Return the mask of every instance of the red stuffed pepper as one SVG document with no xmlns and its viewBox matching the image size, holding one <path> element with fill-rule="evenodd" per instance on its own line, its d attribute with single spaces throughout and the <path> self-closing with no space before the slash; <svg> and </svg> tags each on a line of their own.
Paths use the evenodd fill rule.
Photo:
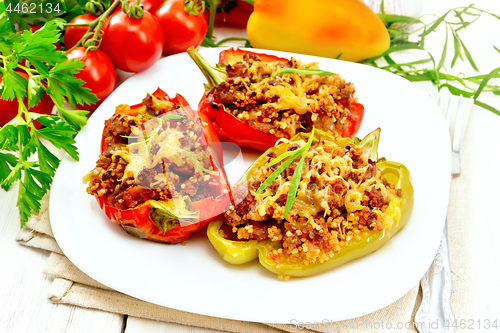
<svg viewBox="0 0 500 333">
<path fill-rule="evenodd" d="M 115 113 L 105 124 L 101 146 L 101 153 L 94 169 L 84 177 L 84 182 L 89 183 L 87 192 L 95 196 L 107 217 L 133 236 L 154 241 L 168 243 L 178 243 L 184 241 L 194 232 L 200 229 L 213 218 L 225 211 L 230 203 L 228 183 L 222 165 L 222 152 L 217 135 L 209 120 L 193 111 L 181 95 L 171 98 L 159 89 L 152 95 L 148 94 L 142 103 L 131 106 L 119 104 Z"/>
<path fill-rule="evenodd" d="M 319 70 L 316 63 L 303 63 L 295 58 L 290 59 L 238 49 L 230 49 L 220 52 L 218 67 L 211 66 L 195 49 L 191 48 L 188 53 L 198 66 L 208 80 L 207 90 L 198 107 L 198 113 L 206 115 L 212 122 L 221 140 L 232 142 L 242 146 L 264 151 L 273 146 L 279 138 L 290 139 L 300 132 L 308 133 L 315 127 L 335 137 L 350 137 L 358 131 L 363 118 L 364 108 L 354 96 L 355 89 L 352 83 L 347 82 L 337 74 Z"/>
</svg>

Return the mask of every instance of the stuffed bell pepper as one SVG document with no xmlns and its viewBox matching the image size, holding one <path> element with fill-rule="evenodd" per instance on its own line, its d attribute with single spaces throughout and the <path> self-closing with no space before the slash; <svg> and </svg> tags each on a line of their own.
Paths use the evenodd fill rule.
<svg viewBox="0 0 500 333">
<path fill-rule="evenodd" d="M 258 158 L 232 190 L 234 202 L 224 215 L 210 223 L 207 231 L 209 239 L 224 260 L 233 264 L 242 264 L 253 260 L 258 257 L 261 264 L 282 279 L 315 275 L 375 251 L 385 244 L 391 237 L 403 228 L 409 219 L 413 206 L 413 189 L 408 169 L 402 164 L 377 158 L 380 128 L 371 133 L 362 140 L 355 138 L 335 138 L 319 130 L 315 130 L 311 133 L 300 133 L 290 140 L 284 140 Z"/>
<path fill-rule="evenodd" d="M 206 94 L 199 103 L 198 112 L 204 114 L 211 120 L 221 139 L 243 146 L 263 151 L 273 146 L 279 138 L 290 139 L 299 133 L 308 133 L 315 127 L 335 137 L 349 137 L 355 134 L 359 128 L 364 114 L 364 109 L 354 96 L 355 90 L 353 84 L 346 81 L 337 74 L 319 70 L 317 63 L 304 63 L 294 58 L 290 59 L 238 49 L 229 49 L 221 52 L 218 67 L 211 66 L 195 49 L 191 48 L 188 53 L 198 66 L 207 79 Z"/>
<path fill-rule="evenodd" d="M 217 135 L 208 119 L 199 118 L 182 96 L 178 95 L 173 99 L 159 89 L 152 95 L 148 94 L 141 104 L 131 106 L 119 104 L 114 115 L 106 121 L 101 146 L 101 153 L 94 169 L 84 177 L 84 182 L 88 183 L 87 192 L 95 196 L 108 218 L 133 236 L 159 242 L 178 243 L 187 239 L 190 234 L 200 229 L 213 218 L 226 210 L 230 202 L 228 185 L 222 165 L 222 154 Z"/>
</svg>

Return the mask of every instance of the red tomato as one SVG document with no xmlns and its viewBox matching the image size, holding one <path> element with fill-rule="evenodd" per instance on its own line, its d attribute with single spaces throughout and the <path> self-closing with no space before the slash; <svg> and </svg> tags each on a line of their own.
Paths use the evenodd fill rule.
<svg viewBox="0 0 500 333">
<path fill-rule="evenodd" d="M 215 22 L 215 26 L 227 26 L 237 28 L 245 28 L 247 24 L 249 17 L 253 10 L 253 6 L 246 2 L 239 0 L 234 0 L 224 4 L 226 5 L 221 4 L 217 9 L 214 24 Z M 210 9 L 206 9 L 204 13 L 207 22 L 209 22 Z"/>
<path fill-rule="evenodd" d="M 165 37 L 163 50 L 165 54 L 173 54 L 186 51 L 191 46 L 196 47 L 200 45 L 206 35 L 207 29 L 207 22 L 204 15 L 190 15 L 185 12 L 183 2 L 182 0 L 169 0 L 161 5 L 155 13 L 163 29 L 164 35 Z"/>
<path fill-rule="evenodd" d="M 101 101 L 108 97 L 114 90 L 116 86 L 117 78 L 115 68 L 111 60 L 105 53 L 98 49 L 94 51 L 86 51 L 84 47 L 78 47 L 66 53 L 69 59 L 77 59 L 86 63 L 83 69 L 74 76 L 86 82 L 83 86 L 88 88 L 99 98 L 99 102 L 88 107 L 84 106 L 81 108 L 93 111 L 99 105 Z"/>
<path fill-rule="evenodd" d="M 18 112 L 18 104 L 17 100 L 12 101 L 6 100 L 1 99 L 0 95 L 0 126 L 3 126 L 16 116 L 17 116 Z M 44 95 L 38 104 L 27 111 L 31 112 L 50 115 L 52 111 L 54 104 L 51 99 L 49 95 Z M 38 122 L 34 120 L 34 124 L 37 129 L 43 126 Z M 28 75 L 23 72 L 15 71 L 19 74 L 28 79 Z M 25 98 L 24 103 L 27 107 L 29 99 Z M 2 81 L 2 77 L 0 77 L 0 84 Z"/>
<path fill-rule="evenodd" d="M 232 24 L 237 27 L 246 27 L 249 18 L 253 10 L 253 6 L 243 1 L 237 0 L 237 6 L 230 11 L 225 15 L 226 21 L 227 23 Z"/>
<path fill-rule="evenodd" d="M 157 9 L 164 1 L 165 0 L 140 0 L 140 3 L 143 5 L 143 9 L 148 11 L 153 14 Z M 136 1 L 134 0 L 130 0 L 127 2 L 132 3 L 130 2 L 136 3 Z"/>
<path fill-rule="evenodd" d="M 64 43 L 66 50 L 70 49 L 75 45 L 76 45 L 88 30 L 88 26 L 70 26 L 65 29 Z M 71 20 L 70 24 L 82 24 L 89 23 L 98 18 L 96 15 L 90 14 L 84 14 L 77 16 L 72 20 Z"/>
<path fill-rule="evenodd" d="M 101 48 L 110 58 L 117 68 L 126 72 L 140 72 L 152 66 L 160 57 L 163 49 L 164 38 L 162 29 L 157 19 L 149 11 L 144 11 L 144 17 L 135 19 L 128 16 L 122 10 L 109 17 L 104 25 L 104 34 L 102 39 Z"/>
</svg>

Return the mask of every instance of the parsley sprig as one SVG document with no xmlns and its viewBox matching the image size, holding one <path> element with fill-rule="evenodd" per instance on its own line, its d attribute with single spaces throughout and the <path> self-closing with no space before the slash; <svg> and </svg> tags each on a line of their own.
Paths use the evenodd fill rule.
<svg viewBox="0 0 500 333">
<path fill-rule="evenodd" d="M 298 187 L 300 183 L 302 172 L 305 156 L 310 148 L 313 141 L 315 128 L 313 126 L 313 129 L 306 144 L 299 149 L 292 151 L 288 151 L 282 154 L 264 166 L 269 167 L 289 158 L 275 170 L 260 186 L 256 192 L 256 194 L 260 194 L 298 157 L 302 155 L 293 174 L 290 184 L 289 190 L 286 201 L 283 219 L 287 216 L 293 206 L 295 199 L 296 199 Z"/>
<path fill-rule="evenodd" d="M 383 0 L 381 7 L 382 12 L 379 16 L 385 24 L 390 34 L 391 44 L 388 50 L 379 56 L 368 59 L 362 62 L 388 71 L 403 77 L 413 82 L 424 81 L 430 81 L 437 86 L 438 90 L 446 88 L 454 95 L 472 98 L 475 104 L 499 115 L 500 110 L 479 100 L 481 92 L 491 92 L 495 94 L 500 94 L 500 84 L 494 83 L 494 79 L 500 79 L 500 67 L 494 69 L 487 74 L 468 76 L 462 74 L 452 75 L 451 71 L 459 59 L 469 65 L 474 70 L 478 72 L 479 68 L 473 58 L 471 53 L 460 36 L 460 32 L 475 22 L 483 15 L 488 15 L 500 20 L 500 16 L 475 7 L 472 5 L 450 9 L 439 15 L 427 15 L 417 18 L 383 13 Z M 426 38 L 430 38 L 432 33 L 441 33 L 444 28 L 444 46 L 439 55 L 432 54 L 425 47 Z M 394 59 L 398 51 L 415 50 L 410 61 L 399 62 Z M 453 53 L 448 52 L 452 49 Z"/>
<path fill-rule="evenodd" d="M 63 150 L 74 159 L 79 159 L 74 139 L 80 128 L 86 124 L 88 111 L 78 110 L 70 110 L 63 107 L 66 103 L 76 109 L 78 104 L 93 104 L 99 99 L 86 88 L 82 87 L 85 82 L 74 77 L 84 66 L 83 62 L 76 60 L 68 60 L 64 52 L 56 50 L 55 43 L 59 40 L 62 21 L 57 19 L 47 22 L 43 28 L 33 33 L 28 30 L 15 34 L 4 12 L 0 16 L 0 73 L 2 80 L 0 87 L 0 94 L 4 100 L 17 100 L 19 107 L 17 116 L 0 129 L 0 186 L 7 191 L 15 182 L 19 182 L 17 205 L 20 213 L 21 227 L 23 227 L 33 212 L 38 212 L 40 208 L 40 201 L 50 188 L 55 171 L 61 162 L 45 145 L 51 143 L 55 148 Z M 43 115 L 29 112 L 23 101 L 27 99 L 29 107 L 36 106 L 44 94 L 48 94 L 54 103 L 59 115 Z M 34 119 L 42 124 L 43 128 L 37 129 L 34 124 Z M 28 76 L 28 80 L 17 73 L 23 70 Z"/>
</svg>

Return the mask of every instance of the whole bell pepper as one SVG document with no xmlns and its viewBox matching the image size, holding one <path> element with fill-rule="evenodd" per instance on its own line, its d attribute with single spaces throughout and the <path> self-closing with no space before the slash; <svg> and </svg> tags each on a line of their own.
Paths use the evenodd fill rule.
<svg viewBox="0 0 500 333">
<path fill-rule="evenodd" d="M 165 201 L 150 199 L 132 208 L 124 209 L 117 208 L 113 203 L 113 195 L 108 194 L 103 196 L 95 195 L 101 208 L 109 219 L 133 236 L 153 241 L 173 244 L 183 242 L 194 232 L 200 229 L 214 218 L 226 210 L 230 202 L 229 192 L 230 188 L 222 165 L 222 149 L 217 135 L 209 120 L 203 115 L 198 116 L 191 108 L 187 102 L 181 95 L 171 98 L 159 88 L 153 94 L 157 99 L 173 102 L 182 109 L 181 113 L 187 115 L 201 126 L 203 133 L 198 142 L 210 155 L 210 161 L 214 172 L 209 175 L 212 181 L 217 182 L 217 186 L 210 187 L 210 195 L 202 198 L 194 199 L 187 195 L 181 195 Z M 117 108 L 116 114 L 123 113 L 132 117 L 138 116 L 144 104 L 140 103 L 126 108 Z M 105 135 L 101 142 L 101 154 L 114 151 L 115 147 L 107 147 Z M 92 170 L 84 179 L 86 183 L 92 175 Z M 106 122 L 104 132 L 110 123 L 111 119 Z"/>
<path fill-rule="evenodd" d="M 268 54 L 254 52 L 246 50 L 232 48 L 221 51 L 219 55 L 219 62 L 217 67 L 212 66 L 200 55 L 196 49 L 191 48 L 186 51 L 195 62 L 207 79 L 208 84 L 205 84 L 206 92 L 204 96 L 200 101 L 198 107 L 198 113 L 203 114 L 210 119 L 221 140 L 223 140 L 234 143 L 240 146 L 264 151 L 274 146 L 279 137 L 268 133 L 263 132 L 245 123 L 226 111 L 224 105 L 215 103 L 212 92 L 214 88 L 224 82 L 228 77 L 224 66 L 230 66 L 242 60 L 245 54 L 249 54 L 258 56 L 262 62 L 273 63 L 280 63 L 285 64 L 289 62 L 289 59 Z M 362 104 L 353 101 L 350 106 L 351 112 L 351 116 L 345 119 L 342 130 L 339 135 L 343 137 L 349 137 L 356 134 L 361 124 L 364 114 L 364 108 Z"/>
<path fill-rule="evenodd" d="M 388 49 L 390 45 L 390 39 L 389 34 L 385 26 L 375 13 L 364 3 L 360 0 L 311 0 L 307 1 L 293 0 L 254 0 L 254 10 L 248 21 L 247 30 L 249 40 L 253 47 L 267 49 L 307 54 L 356 62 L 379 55 Z"/>
<path fill-rule="evenodd" d="M 279 276 L 290 276 L 301 277 L 315 275 L 321 273 L 358 258 L 368 255 L 381 247 L 393 236 L 405 226 L 409 219 L 413 208 L 414 201 L 412 184 L 409 170 L 404 165 L 397 162 L 388 161 L 383 158 L 378 159 L 377 152 L 380 129 L 374 131 L 361 140 L 355 137 L 351 138 L 337 138 L 336 143 L 341 147 L 354 144 L 361 148 L 363 155 L 372 160 L 381 171 L 381 177 L 397 188 L 400 194 L 391 197 L 386 213 L 385 227 L 381 230 L 374 229 L 366 235 L 357 240 L 351 240 L 348 246 L 343 247 L 328 260 L 324 261 L 316 261 L 309 264 L 295 263 L 289 263 L 276 254 L 276 250 L 282 248 L 282 242 L 268 239 L 263 241 L 251 240 L 240 241 L 227 239 L 222 231 L 225 223 L 224 217 L 220 217 L 209 224 L 207 232 L 210 241 L 223 259 L 232 264 L 243 264 L 258 258 L 261 265 Z M 254 163 L 236 185 L 247 183 L 257 170 L 268 163 L 270 154 L 275 154 L 277 159 L 282 154 L 286 153 L 294 142 L 307 140 L 310 135 L 301 133 L 288 142 L 280 144 L 268 150 L 259 158 Z M 314 131 L 314 142 L 329 136 L 319 131 Z M 330 141 L 335 139 L 330 137 Z"/>
</svg>

